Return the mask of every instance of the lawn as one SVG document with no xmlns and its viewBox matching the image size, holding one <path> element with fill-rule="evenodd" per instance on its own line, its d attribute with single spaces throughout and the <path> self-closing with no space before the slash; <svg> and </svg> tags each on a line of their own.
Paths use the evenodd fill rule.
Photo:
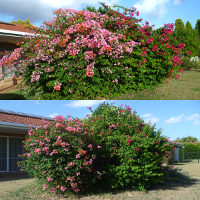
<svg viewBox="0 0 200 200">
<path fill-rule="evenodd" d="M 166 180 L 165 184 L 162 185 L 147 192 L 131 191 L 127 191 L 121 192 L 114 194 L 109 193 L 105 194 L 100 194 L 81 196 L 77 197 L 71 196 L 65 198 L 53 195 L 54 194 L 50 195 L 41 191 L 37 186 L 34 179 L 25 179 L 13 181 L 8 181 L 0 182 L 0 199 L 5 200 L 16 199 L 21 199 L 25 200 L 32 199 L 38 199 L 42 200 L 53 199 L 58 200 L 67 199 L 96 200 L 104 199 L 109 200 L 122 200 L 120 199 L 129 200 L 133 199 L 136 200 L 186 200 L 190 199 L 194 200 L 198 200 L 200 195 L 200 169 L 199 171 L 200 163 L 195 162 L 182 163 L 176 164 L 169 174 Z"/>
<path fill-rule="evenodd" d="M 153 90 L 148 89 L 134 93 L 131 94 L 121 95 L 117 97 L 109 97 L 106 99 L 121 100 L 199 100 L 200 98 L 200 71 L 185 71 L 181 77 L 180 79 L 176 80 L 177 79 L 169 80 L 159 87 L 155 87 Z M 35 96 L 31 96 L 23 95 L 21 94 L 19 89 L 15 87 L 0 92 L 0 100 L 29 100 L 33 99 L 35 100 L 40 99 L 39 97 Z M 101 98 L 95 98 L 98 99 L 103 99 Z"/>
<path fill-rule="evenodd" d="M 164 83 L 163 85 L 159 87 L 155 87 L 154 89 L 150 90 L 148 89 L 131 94 L 122 95 L 112 99 L 117 100 L 199 100 L 200 98 L 200 71 L 184 71 L 184 72 L 178 80 L 175 79 L 171 80 L 167 80 L 168 83 Z"/>
</svg>

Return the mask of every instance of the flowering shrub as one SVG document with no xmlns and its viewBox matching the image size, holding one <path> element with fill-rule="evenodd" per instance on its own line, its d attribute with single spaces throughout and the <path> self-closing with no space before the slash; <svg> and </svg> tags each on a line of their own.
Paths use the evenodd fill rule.
<svg viewBox="0 0 200 200">
<path fill-rule="evenodd" d="M 7 65 L 13 66 L 13 63 L 19 58 L 24 58 L 20 62 L 20 69 L 26 83 L 31 87 L 40 88 L 44 94 L 42 98 L 49 99 L 68 99 L 87 98 L 91 99 L 98 96 L 105 97 L 109 95 L 115 95 L 141 89 L 160 83 L 165 77 L 173 77 L 178 78 L 177 74 L 180 69 L 181 60 L 179 56 L 185 46 L 173 37 L 173 24 L 168 24 L 159 30 L 153 31 L 148 22 L 142 25 L 142 19 L 137 19 L 139 12 L 134 8 L 128 9 L 118 6 L 124 9 L 123 14 L 103 4 L 105 14 L 96 11 L 92 12 L 87 10 L 83 11 L 79 11 L 68 9 L 55 11 L 55 18 L 49 22 L 45 22 L 43 27 L 37 28 L 32 28 L 36 34 L 28 37 L 22 46 L 9 55 L 4 56 L 0 62 L 0 66 Z"/>
<path fill-rule="evenodd" d="M 94 191 L 97 189 L 105 189 L 109 190 L 116 189 L 137 189 L 142 190 L 147 189 L 158 183 L 162 182 L 162 178 L 164 174 L 162 163 L 165 158 L 168 157 L 171 148 L 160 132 L 155 130 L 154 126 L 144 123 L 129 107 L 123 108 L 105 104 L 96 109 L 89 118 L 82 120 L 73 120 L 68 117 L 67 120 L 60 116 L 56 117 L 54 122 L 44 122 L 44 125 L 37 128 L 31 128 L 25 142 L 25 147 L 27 151 L 24 155 L 25 159 L 20 164 L 24 170 L 28 172 L 38 179 L 42 183 L 44 189 L 53 192 L 65 193 L 70 191 L 79 192 Z"/>
<path fill-rule="evenodd" d="M 94 162 L 98 162 L 98 166 L 102 166 L 104 173 L 102 176 L 103 183 L 116 189 L 125 189 L 129 188 L 142 190 L 147 189 L 161 182 L 164 174 L 163 173 L 164 170 L 162 164 L 165 159 L 169 156 L 173 147 L 169 145 L 166 138 L 162 136 L 160 130 L 156 131 L 154 126 L 145 123 L 142 119 L 137 116 L 135 111 L 131 113 L 131 108 L 127 106 L 125 108 L 113 106 L 107 104 L 103 104 L 93 112 L 86 122 L 95 134 L 91 136 L 102 147 L 102 158 Z"/>
<path fill-rule="evenodd" d="M 54 122 L 44 122 L 44 124 L 38 128 L 31 128 L 28 133 L 25 143 L 25 148 L 28 152 L 24 154 L 25 159 L 20 164 L 23 168 L 26 171 L 33 176 L 36 177 L 43 186 L 43 189 L 47 190 L 47 189 L 51 192 L 58 192 L 62 193 L 72 191 L 76 192 L 83 191 L 90 188 L 97 178 L 98 175 L 93 166 L 93 162 L 96 158 L 96 156 L 101 149 L 101 147 L 91 140 L 89 132 L 83 125 L 79 120 L 72 120 L 69 116 L 66 121 L 66 119 L 60 116 L 56 116 Z"/>
</svg>

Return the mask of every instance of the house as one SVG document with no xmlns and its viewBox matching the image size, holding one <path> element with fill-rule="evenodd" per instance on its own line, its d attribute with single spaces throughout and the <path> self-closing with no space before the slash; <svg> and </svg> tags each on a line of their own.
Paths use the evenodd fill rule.
<svg viewBox="0 0 200 200">
<path fill-rule="evenodd" d="M 31 35 L 33 34 L 32 31 L 27 28 L 27 26 L 19 24 L 8 23 L 6 22 L 0 21 L 0 60 L 2 56 L 1 53 L 9 50 L 13 50 L 18 47 L 16 44 L 16 43 L 21 41 L 23 40 L 25 35 Z M 5 73 L 9 70 L 5 67 L 1 67 L 0 65 L 0 77 L 4 74 L 6 77 L 3 78 L 9 78 L 14 74 L 10 75 L 7 73 Z"/>
<path fill-rule="evenodd" d="M 54 119 L 50 118 L 28 114 L 18 112 L 14 112 L 0 109 L 0 172 L 14 172 L 19 171 L 19 168 L 18 168 L 16 163 L 21 159 L 18 155 L 23 153 L 23 141 L 28 133 L 29 127 L 30 124 L 34 126 L 38 126 L 42 124 L 42 119 L 48 120 L 52 120 Z"/>
<path fill-rule="evenodd" d="M 173 151 L 173 159 L 172 157 L 173 162 L 180 162 L 180 161 L 184 162 L 184 146 L 180 143 L 178 143 L 174 141 L 168 140 L 169 143 L 173 145 L 174 145 L 175 149 Z M 182 154 L 182 161 L 180 158 L 180 152 L 179 151 L 181 147 L 183 149 Z"/>
</svg>

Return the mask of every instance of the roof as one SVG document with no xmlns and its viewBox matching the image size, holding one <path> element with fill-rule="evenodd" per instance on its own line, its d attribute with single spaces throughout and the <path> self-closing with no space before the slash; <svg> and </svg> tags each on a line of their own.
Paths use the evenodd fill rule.
<svg viewBox="0 0 200 200">
<path fill-rule="evenodd" d="M 2 21 L 0 21 L 0 29 L 7 30 L 15 31 L 24 32 L 31 33 L 34 31 L 29 30 L 26 25 L 17 24 L 4 22 Z"/>
<path fill-rule="evenodd" d="M 173 144 L 178 147 L 183 147 L 182 143 L 180 143 L 170 140 L 168 140 L 168 143 Z"/>
<path fill-rule="evenodd" d="M 30 114 L 18 112 L 16 112 L 5 110 L 0 109 L 0 122 L 5 122 L 19 124 L 29 125 L 29 124 L 38 126 L 42 124 L 42 121 L 43 119 L 48 120 L 53 120 L 53 118 L 44 117 Z"/>
</svg>

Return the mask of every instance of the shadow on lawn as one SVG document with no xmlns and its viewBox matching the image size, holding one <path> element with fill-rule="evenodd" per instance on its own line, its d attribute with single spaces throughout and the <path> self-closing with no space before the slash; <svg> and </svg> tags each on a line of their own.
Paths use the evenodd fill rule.
<svg viewBox="0 0 200 200">
<path fill-rule="evenodd" d="M 0 100 L 26 100 L 26 99 L 23 95 L 12 93 L 6 93 L 4 94 L 0 94 Z"/>
<path fill-rule="evenodd" d="M 146 191 L 147 193 L 151 191 L 158 190 L 175 190 L 179 187 L 186 188 L 196 184 L 200 182 L 200 180 L 192 178 L 181 172 L 182 171 L 175 168 L 173 169 L 169 168 L 166 173 L 164 183 L 157 186 L 155 186 Z M 102 195 L 111 194 L 116 195 L 125 192 L 135 192 L 132 190 L 128 190 L 130 189 L 125 190 L 109 191 L 101 190 L 96 188 L 95 187 L 96 191 L 91 193 L 90 192 L 83 194 L 78 195 L 79 197 L 79 198 L 88 196 L 93 195 Z"/>
<path fill-rule="evenodd" d="M 0 182 L 10 181 L 23 179 L 27 179 L 31 178 L 25 173 L 15 172 L 3 172 L 1 173 L 0 174 Z"/>
<path fill-rule="evenodd" d="M 157 186 L 151 190 L 159 189 L 166 190 L 172 190 L 177 188 L 178 187 L 185 187 L 183 188 L 189 187 L 196 184 L 200 182 L 200 180 L 198 179 L 192 178 L 184 173 L 182 173 L 182 171 L 176 168 L 171 169 L 170 167 L 166 172 L 165 179 L 164 183 L 159 186 Z"/>
</svg>

